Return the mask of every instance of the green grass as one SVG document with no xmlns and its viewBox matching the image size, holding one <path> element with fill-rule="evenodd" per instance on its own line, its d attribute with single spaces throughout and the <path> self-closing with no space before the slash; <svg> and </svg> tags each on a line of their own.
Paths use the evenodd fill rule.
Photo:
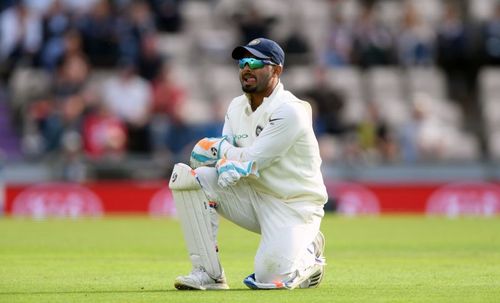
<svg viewBox="0 0 500 303">
<path fill-rule="evenodd" d="M 54 220 L 38 221 L 4 218 L 0 220 L 0 302 L 253 302 L 500 302 L 500 220 L 496 218 L 483 219 L 475 218 L 452 219 L 419 217 L 378 217 L 346 218 L 329 215 L 323 222 L 322 228 L 327 238 L 326 256 L 328 261 L 327 274 L 320 288 L 289 291 L 251 291 L 242 284 L 242 279 L 252 271 L 254 253 L 258 243 L 258 236 L 243 230 L 224 220 L 220 232 L 221 255 L 231 290 L 222 292 L 181 292 L 173 289 L 173 280 L 177 275 L 187 273 L 190 269 L 179 225 L 175 220 L 138 217 L 107 217 L 102 219 Z"/>
</svg>

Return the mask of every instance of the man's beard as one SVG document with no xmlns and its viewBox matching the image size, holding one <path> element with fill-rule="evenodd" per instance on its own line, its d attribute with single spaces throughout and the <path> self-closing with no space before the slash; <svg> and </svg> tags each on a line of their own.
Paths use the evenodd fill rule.
<svg viewBox="0 0 500 303">
<path fill-rule="evenodd" d="M 246 93 L 258 93 L 262 92 L 266 89 L 267 85 L 267 84 L 270 80 L 270 77 L 265 78 L 267 79 L 261 79 L 263 80 L 259 82 L 254 86 L 245 86 L 242 82 L 242 91 Z"/>
<path fill-rule="evenodd" d="M 246 93 L 254 93 L 258 91 L 258 87 L 257 85 L 252 87 L 252 86 L 247 87 L 243 85 L 242 86 L 242 91 Z"/>
</svg>

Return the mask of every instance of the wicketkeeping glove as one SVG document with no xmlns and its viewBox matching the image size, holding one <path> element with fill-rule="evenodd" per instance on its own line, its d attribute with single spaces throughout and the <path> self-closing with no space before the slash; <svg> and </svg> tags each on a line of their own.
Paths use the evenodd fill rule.
<svg viewBox="0 0 500 303">
<path fill-rule="evenodd" d="M 213 138 L 204 138 L 199 141 L 198 142 L 191 153 L 190 162 L 190 166 L 193 168 L 197 168 L 203 166 L 211 166 L 215 164 L 220 159 L 224 157 L 225 153 L 232 145 L 228 142 L 226 137 L 217 137 Z"/>
<path fill-rule="evenodd" d="M 218 175 L 218 184 L 222 187 L 233 186 L 243 177 L 253 176 L 257 177 L 259 176 L 257 170 L 256 164 L 254 161 L 250 161 L 242 162 L 230 160 L 224 158 L 216 162 L 216 168 Z"/>
</svg>

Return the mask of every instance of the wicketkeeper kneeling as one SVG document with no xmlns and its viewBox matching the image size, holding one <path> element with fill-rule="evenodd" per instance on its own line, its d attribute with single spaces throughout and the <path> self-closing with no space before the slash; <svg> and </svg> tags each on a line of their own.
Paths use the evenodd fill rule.
<svg viewBox="0 0 500 303">
<path fill-rule="evenodd" d="M 246 229 L 261 234 L 261 238 L 254 262 L 254 272 L 244 279 L 244 284 L 253 289 L 288 289 L 317 287 L 323 278 L 325 262 L 323 254 L 325 241 L 319 227 L 324 213 L 323 206 L 328 199 L 320 169 L 321 161 L 318 145 L 312 126 L 311 107 L 307 102 L 300 100 L 284 88 L 280 80 L 284 62 L 284 52 L 278 44 L 271 40 L 260 38 L 233 49 L 232 57 L 239 62 L 239 77 L 244 94 L 232 100 L 227 111 L 222 138 L 204 138 L 197 143 L 191 154 L 190 166 L 180 163 L 175 165 L 170 182 L 193 268 L 189 275 L 176 277 L 175 288 L 183 290 L 197 289 L 202 290 L 229 289 L 218 254 L 217 241 L 218 214 Z"/>
</svg>

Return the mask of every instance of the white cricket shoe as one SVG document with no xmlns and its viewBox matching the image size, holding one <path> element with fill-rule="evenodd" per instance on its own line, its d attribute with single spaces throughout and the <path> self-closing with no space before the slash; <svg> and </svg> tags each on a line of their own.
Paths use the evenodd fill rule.
<svg viewBox="0 0 500 303">
<path fill-rule="evenodd" d="M 324 255 L 325 240 L 324 236 L 321 231 L 319 231 L 313 243 L 316 260 L 317 271 L 313 272 L 310 277 L 299 285 L 299 288 L 314 288 L 318 287 L 322 280 L 324 276 L 326 261 Z"/>
<path fill-rule="evenodd" d="M 201 268 L 195 268 L 189 275 L 176 277 L 174 285 L 178 290 L 223 290 L 230 289 L 226 281 L 225 275 L 223 272 L 220 278 L 216 279 L 211 278 L 205 270 Z"/>
</svg>

